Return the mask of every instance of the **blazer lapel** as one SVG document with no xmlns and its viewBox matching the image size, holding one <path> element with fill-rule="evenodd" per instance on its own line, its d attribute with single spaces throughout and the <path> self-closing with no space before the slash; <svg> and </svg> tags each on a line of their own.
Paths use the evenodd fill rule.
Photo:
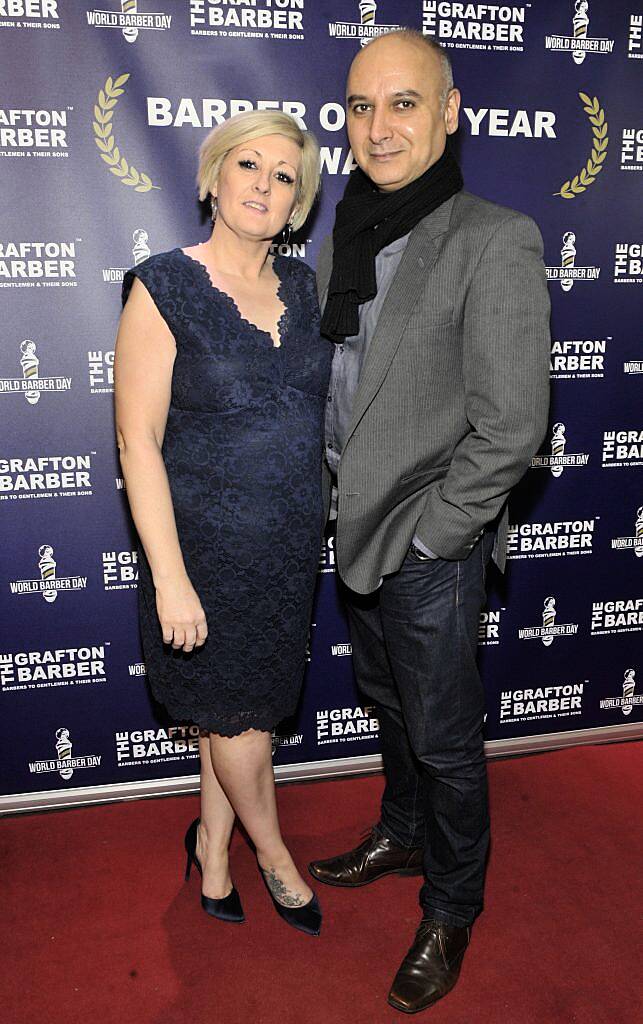
<svg viewBox="0 0 643 1024">
<path fill-rule="evenodd" d="M 345 441 L 346 445 L 379 390 L 402 339 L 405 327 L 439 253 L 435 240 L 447 230 L 455 197 L 452 197 L 419 223 L 412 232 L 406 248 L 384 302 L 362 369 L 354 404 L 350 426 Z"/>
</svg>

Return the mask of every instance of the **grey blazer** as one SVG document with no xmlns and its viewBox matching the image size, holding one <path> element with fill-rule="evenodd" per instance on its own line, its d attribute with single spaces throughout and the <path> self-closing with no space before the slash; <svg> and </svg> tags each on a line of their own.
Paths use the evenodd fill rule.
<svg viewBox="0 0 643 1024">
<path fill-rule="evenodd" d="M 383 576 L 399 569 L 415 533 L 432 552 L 445 559 L 466 559 L 487 524 L 497 529 L 495 560 L 503 570 L 506 552 L 507 497 L 524 474 L 546 431 L 549 399 L 550 309 L 540 231 L 529 217 L 461 191 L 415 226 L 386 298 L 362 370 L 348 435 L 339 465 L 336 558 L 341 578 L 358 594 L 376 590 Z M 332 238 L 324 240 L 317 264 L 320 301 L 325 299 L 332 266 Z M 326 470 L 327 493 L 331 478 Z"/>
</svg>

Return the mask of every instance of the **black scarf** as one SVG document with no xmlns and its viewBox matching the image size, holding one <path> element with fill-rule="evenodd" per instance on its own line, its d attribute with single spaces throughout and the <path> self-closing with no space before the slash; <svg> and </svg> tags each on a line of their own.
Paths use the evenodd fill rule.
<svg viewBox="0 0 643 1024">
<path fill-rule="evenodd" d="M 321 324 L 322 333 L 332 340 L 339 342 L 359 332 L 359 305 L 373 298 L 377 291 L 375 257 L 380 250 L 408 233 L 422 219 L 463 188 L 463 181 L 458 164 L 447 146 L 441 158 L 421 176 L 399 190 L 391 192 L 379 192 L 364 172 L 358 168 L 351 172 L 344 196 L 337 206 L 333 234 L 334 254 L 326 304 Z"/>
</svg>

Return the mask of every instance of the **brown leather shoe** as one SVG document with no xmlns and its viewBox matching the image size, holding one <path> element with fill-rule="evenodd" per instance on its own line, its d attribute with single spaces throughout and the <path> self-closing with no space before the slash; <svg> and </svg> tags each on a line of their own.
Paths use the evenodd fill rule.
<svg viewBox="0 0 643 1024">
<path fill-rule="evenodd" d="M 379 835 L 373 828 L 366 839 L 353 850 L 330 859 L 314 861 L 307 866 L 313 877 L 324 883 L 337 886 L 354 887 L 362 886 L 384 876 L 395 873 L 402 875 L 421 875 L 423 871 L 422 865 L 423 855 L 422 848 L 402 848 L 389 839 Z"/>
<path fill-rule="evenodd" d="M 452 926 L 441 921 L 428 919 L 421 922 L 412 945 L 398 970 L 388 997 L 389 1004 L 398 1010 L 408 1013 L 414 1013 L 427 1008 L 447 994 L 455 985 L 459 975 L 462 961 L 470 939 L 471 927 Z"/>
</svg>

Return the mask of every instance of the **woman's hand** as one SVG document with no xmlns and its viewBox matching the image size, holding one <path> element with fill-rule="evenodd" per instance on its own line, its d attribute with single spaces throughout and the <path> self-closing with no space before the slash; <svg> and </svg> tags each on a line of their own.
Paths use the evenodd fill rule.
<svg viewBox="0 0 643 1024">
<path fill-rule="evenodd" d="M 208 636 L 207 622 L 200 600 L 187 575 L 176 579 L 168 580 L 156 585 L 156 605 L 164 643 L 171 643 L 173 648 L 189 652 L 195 647 L 202 646 Z"/>
</svg>

